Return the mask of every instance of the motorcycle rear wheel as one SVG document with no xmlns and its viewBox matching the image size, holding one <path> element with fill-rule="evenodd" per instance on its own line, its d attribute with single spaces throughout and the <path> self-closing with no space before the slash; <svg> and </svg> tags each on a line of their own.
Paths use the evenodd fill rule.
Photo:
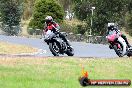
<svg viewBox="0 0 132 88">
<path fill-rule="evenodd" d="M 71 47 L 69 47 L 66 53 L 68 56 L 74 56 L 74 49 Z"/>
</svg>

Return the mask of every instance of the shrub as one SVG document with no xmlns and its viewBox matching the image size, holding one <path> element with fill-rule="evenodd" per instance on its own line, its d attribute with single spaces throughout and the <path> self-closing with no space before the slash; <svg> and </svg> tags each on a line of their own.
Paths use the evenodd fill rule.
<svg viewBox="0 0 132 88">
<path fill-rule="evenodd" d="M 84 25 L 77 25 L 75 29 L 74 28 L 74 33 L 77 34 L 83 34 L 87 31 L 87 27 Z"/>
<path fill-rule="evenodd" d="M 17 31 L 20 31 L 20 27 L 19 27 L 18 26 L 21 24 L 19 23 L 21 19 L 22 9 L 22 3 L 20 3 L 15 0 L 1 0 L 0 3 L 0 7 L 1 21 L 2 21 L 4 25 L 8 25 L 9 26 L 9 30 L 7 32 L 6 28 L 4 31 L 8 33 L 10 35 L 15 35 L 13 34 L 18 35 L 16 34 L 20 32 Z M 14 26 L 17 26 L 14 28 L 16 29 L 12 29 L 15 27 Z M 15 28 L 17 27 L 18 27 L 19 28 Z"/>
<path fill-rule="evenodd" d="M 45 17 L 48 15 L 52 16 L 54 19 L 56 21 L 61 23 L 63 20 L 64 12 L 61 6 L 58 4 L 53 0 L 36 0 L 34 7 L 33 19 L 30 21 L 29 26 L 29 27 L 34 29 L 35 31 L 36 27 L 38 29 L 43 29 L 45 21 Z"/>
</svg>

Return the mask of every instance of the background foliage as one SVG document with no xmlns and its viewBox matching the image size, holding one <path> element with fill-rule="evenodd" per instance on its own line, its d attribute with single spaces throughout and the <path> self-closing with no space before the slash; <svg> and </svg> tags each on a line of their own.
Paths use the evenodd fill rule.
<svg viewBox="0 0 132 88">
<path fill-rule="evenodd" d="M 22 10 L 22 5 L 21 0 L 1 0 L 0 2 L 0 6 L 1 20 L 3 23 L 3 25 L 7 25 L 6 28 L 4 28 L 2 29 L 10 35 L 14 35 L 15 34 L 16 35 L 20 29 L 19 25 L 20 25 Z M 16 27 L 14 30 L 13 26 L 17 26 Z"/>
<path fill-rule="evenodd" d="M 85 20 L 90 27 L 91 16 L 93 19 L 93 26 L 91 27 L 92 29 L 93 34 L 100 35 L 104 35 L 106 31 L 106 26 L 108 22 L 114 22 L 120 24 L 122 26 L 124 26 L 126 13 L 127 13 L 129 9 L 127 8 L 131 5 L 128 4 L 132 1 L 130 0 L 84 0 L 80 1 L 75 3 L 77 3 L 74 10 L 75 10 L 75 13 L 78 19 L 83 20 Z M 92 17 L 91 12 L 92 14 L 91 10 L 91 7 L 93 6 L 97 8 L 94 10 L 94 14 Z"/>
<path fill-rule="evenodd" d="M 109 22 L 115 22 L 119 24 L 119 26 L 124 27 L 128 33 L 129 32 L 132 36 L 132 0 L 0 0 L 0 7 L 1 11 L 0 11 L 2 19 L 1 19 L 5 24 L 10 23 L 10 25 L 19 25 L 20 19 L 27 20 L 31 20 L 28 26 L 33 28 L 32 31 L 35 32 L 34 28 L 35 29 L 38 28 L 43 29 L 45 15 L 52 15 L 55 19 L 58 22 L 62 22 L 66 15 L 66 13 L 64 16 L 64 11 L 68 10 L 76 13 L 74 19 L 76 19 L 81 20 L 81 21 L 86 23 L 88 25 L 77 24 L 79 25 L 71 25 L 64 23 L 61 24 L 62 28 L 64 28 L 63 31 L 66 31 L 75 33 L 79 33 L 83 34 L 85 32 L 89 32 L 90 27 L 92 30 L 92 35 L 105 35 L 106 30 L 108 21 Z M 15 8 L 14 7 L 16 8 L 16 12 L 14 11 L 16 13 L 15 15 L 11 15 L 12 12 L 10 12 L 11 8 Z M 93 16 L 91 14 L 91 8 L 92 6 L 97 7 L 95 8 Z M 91 18 L 92 17 L 93 21 L 93 23 L 92 28 L 90 24 Z M 13 17 L 14 19 L 19 21 L 15 22 L 11 20 Z M 8 14 L 3 14 L 6 12 Z M 10 20 L 6 21 L 10 18 Z M 10 30 L 12 30 L 11 27 Z M 29 32 L 31 31 L 29 30 L 28 30 Z M 80 31 L 84 30 L 83 31 L 83 32 Z M 8 7 L 8 11 L 7 9 Z"/>
<path fill-rule="evenodd" d="M 55 21 L 56 20 L 58 22 L 62 22 L 63 20 L 64 13 L 62 7 L 59 5 L 53 0 L 37 0 L 35 3 L 34 7 L 33 20 L 32 18 L 29 24 L 29 28 L 30 27 L 34 29 L 38 28 L 39 29 L 43 29 L 45 21 L 45 17 L 49 15 L 53 17 Z"/>
</svg>

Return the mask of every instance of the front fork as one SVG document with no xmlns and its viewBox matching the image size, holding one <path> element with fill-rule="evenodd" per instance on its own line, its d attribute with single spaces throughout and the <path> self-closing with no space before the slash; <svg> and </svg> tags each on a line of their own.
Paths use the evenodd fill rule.
<svg viewBox="0 0 132 88">
<path fill-rule="evenodd" d="M 110 42 L 109 48 L 112 49 L 113 49 L 113 46 L 116 45 L 118 50 L 119 49 L 121 48 L 120 44 L 115 42 L 113 43 Z"/>
</svg>

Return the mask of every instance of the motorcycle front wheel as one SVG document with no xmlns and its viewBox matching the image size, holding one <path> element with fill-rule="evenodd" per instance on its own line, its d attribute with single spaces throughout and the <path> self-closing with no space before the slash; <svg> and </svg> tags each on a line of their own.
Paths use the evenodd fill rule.
<svg viewBox="0 0 132 88">
<path fill-rule="evenodd" d="M 119 43 L 121 47 L 120 49 L 116 46 L 118 45 L 114 45 L 113 47 L 116 53 L 119 57 L 123 57 L 125 55 L 121 54 L 123 53 L 123 48 L 121 44 Z"/>
<path fill-rule="evenodd" d="M 49 43 L 49 48 L 53 55 L 55 56 L 59 56 L 59 50 L 60 52 L 59 45 L 59 44 L 55 42 L 51 43 Z"/>
</svg>

